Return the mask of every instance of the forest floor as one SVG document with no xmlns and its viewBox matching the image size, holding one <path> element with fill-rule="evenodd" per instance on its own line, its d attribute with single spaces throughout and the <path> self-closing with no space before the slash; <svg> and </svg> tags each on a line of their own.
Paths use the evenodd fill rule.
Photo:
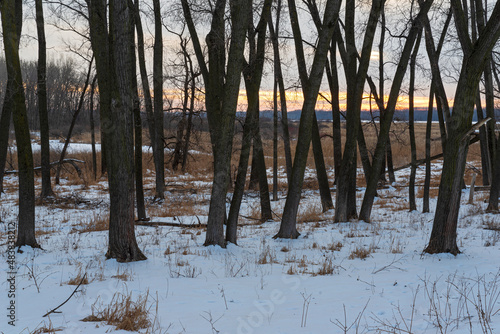
<svg viewBox="0 0 500 334">
<path fill-rule="evenodd" d="M 17 178 L 8 174 L 0 203 L 0 243 L 2 280 L 0 284 L 0 333 L 118 333 L 128 329 L 146 333 L 498 333 L 500 328 L 500 215 L 485 213 L 488 192 L 477 191 L 473 204 L 467 204 L 469 189 L 463 190 L 458 229 L 459 256 L 422 254 L 429 239 L 436 202 L 435 181 L 430 213 L 408 212 L 408 169 L 397 172 L 397 181 L 379 192 L 370 223 L 356 221 L 333 224 L 333 210 L 322 213 L 318 191 L 311 185 L 304 190 L 299 210 L 298 229 L 301 235 L 297 240 L 273 240 L 273 235 L 278 231 L 287 189 L 281 186 L 278 200 L 272 202 L 275 221 L 259 222 L 259 200 L 257 192 L 247 192 L 243 200 L 237 246 L 231 244 L 225 249 L 203 246 L 210 193 L 210 175 L 167 172 L 165 202 L 156 202 L 151 198 L 154 181 L 151 172 L 146 173 L 145 184 L 150 226 L 136 225 L 138 245 L 149 259 L 134 263 L 120 263 L 106 259 L 108 206 L 107 181 L 83 182 L 76 177 L 63 177 L 60 185 L 54 187 L 57 196 L 54 200 L 39 204 L 36 209 L 37 239 L 43 249 L 22 248 L 15 258 L 15 299 L 8 298 L 7 255 L 9 224 L 16 221 L 18 207 Z M 15 300 L 16 317 L 15 328 L 8 324 L 8 309 L 10 300 Z M 308 168 L 305 184 L 314 185 L 315 171 Z M 433 173 L 438 180 L 442 161 L 433 162 Z M 69 298 L 79 283 L 76 293 L 54 313 L 42 316 Z M 424 167 L 417 172 L 417 184 L 423 184 Z M 357 197 L 358 209 L 365 189 L 360 186 Z M 280 170 L 280 184 L 286 183 L 285 173 Z M 416 206 L 421 210 L 422 200 L 419 193 Z"/>
</svg>

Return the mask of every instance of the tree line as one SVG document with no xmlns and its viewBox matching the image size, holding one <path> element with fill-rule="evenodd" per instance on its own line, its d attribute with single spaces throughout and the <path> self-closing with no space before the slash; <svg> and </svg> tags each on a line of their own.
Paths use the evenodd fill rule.
<svg viewBox="0 0 500 334">
<path fill-rule="evenodd" d="M 500 140 L 495 133 L 495 94 L 499 91 L 497 42 L 500 35 L 500 3 L 480 0 L 411 0 L 400 2 L 377 0 L 366 2 L 334 0 L 287 0 L 216 0 L 204 1 L 190 0 L 168 1 L 67 0 L 49 1 L 35 0 L 38 52 L 36 93 L 42 148 L 42 196 L 51 196 L 47 85 L 48 75 L 45 37 L 44 8 L 49 8 L 59 24 L 73 29 L 89 47 L 88 72 L 80 99 L 71 109 L 80 110 L 87 88 L 98 98 L 102 153 L 109 183 L 110 203 L 109 243 L 106 256 L 121 261 L 133 261 L 146 259 L 135 240 L 134 221 L 147 218 L 142 181 L 142 116 L 144 112 L 152 147 L 155 169 L 155 199 L 164 200 L 165 186 L 164 84 L 168 77 L 180 93 L 181 103 L 175 109 L 181 117 L 176 134 L 173 169 L 185 167 L 198 95 L 203 96 L 213 155 L 213 177 L 205 244 L 224 247 L 229 243 L 237 244 L 237 227 L 249 164 L 251 184 L 259 189 L 262 221 L 272 219 L 271 201 L 259 121 L 260 103 L 259 93 L 267 71 L 272 72 L 273 92 L 273 184 L 277 184 L 278 140 L 283 140 L 288 188 L 279 231 L 273 238 L 298 238 L 297 215 L 308 157 L 311 146 L 323 211 L 334 209 L 334 222 L 346 222 L 354 219 L 369 222 L 379 183 L 388 175 L 390 183 L 394 181 L 390 133 L 395 111 L 402 95 L 408 96 L 411 163 L 409 192 L 410 210 L 416 210 L 415 177 L 418 163 L 415 138 L 414 113 L 415 93 L 427 88 L 428 106 L 425 151 L 426 176 L 422 211 L 428 212 L 431 165 L 431 126 L 433 111 L 437 110 L 444 163 L 431 236 L 424 252 L 458 254 L 457 223 L 468 149 L 472 139 L 480 141 L 483 184 L 491 185 L 488 210 L 497 212 L 500 187 Z M 35 199 L 33 165 L 27 109 L 35 104 L 33 97 L 26 94 L 19 56 L 23 4 L 21 0 L 4 0 L 1 4 L 3 39 L 7 69 L 7 81 L 0 125 L 1 136 L 7 136 L 11 116 L 14 124 L 19 168 L 19 217 L 17 245 L 38 246 L 34 232 Z M 289 54 L 293 49 L 296 84 L 303 97 L 297 141 L 293 157 L 288 126 L 284 60 Z M 315 109 L 318 99 L 326 99 L 331 106 L 335 180 L 329 181 Z M 229 211 L 225 205 L 230 183 L 236 116 L 240 86 L 244 86 L 247 102 L 239 160 Z M 374 122 L 377 135 L 375 152 L 369 153 L 360 117 L 363 102 L 367 95 L 381 116 Z M 359 213 L 356 203 L 358 153 L 367 185 Z M 179 52 L 165 64 L 165 31 L 179 41 Z M 152 27 L 152 71 L 148 71 L 145 23 Z M 453 106 L 450 106 L 446 83 L 450 76 L 455 78 Z M 0 164 L 5 165 L 6 143 L 0 137 Z M 427 74 L 429 84 L 423 89 L 417 71 Z M 336 187 L 333 201 L 330 185 L 333 181 Z M 471 124 L 474 112 L 479 123 Z M 345 122 L 345 136 L 341 132 L 341 124 Z M 277 199 L 276 185 L 271 198 Z"/>
</svg>

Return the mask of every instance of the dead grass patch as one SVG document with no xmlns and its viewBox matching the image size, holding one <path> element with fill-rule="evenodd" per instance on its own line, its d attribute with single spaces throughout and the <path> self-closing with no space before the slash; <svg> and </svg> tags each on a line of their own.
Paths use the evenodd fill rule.
<svg viewBox="0 0 500 334">
<path fill-rule="evenodd" d="M 80 267 L 78 274 L 77 275 L 77 276 L 71 279 L 66 283 L 69 285 L 78 285 L 80 284 L 85 285 L 89 284 L 89 281 L 86 276 L 84 272 L 83 274 Z"/>
<path fill-rule="evenodd" d="M 333 275 L 335 272 L 336 267 L 337 266 L 333 265 L 332 259 L 328 258 L 321 263 L 320 267 L 317 271 L 313 273 L 313 276 L 318 276 L 318 275 L 322 276 L 327 275 Z"/>
<path fill-rule="evenodd" d="M 190 216 L 204 215 L 204 213 L 193 198 L 186 196 L 175 198 L 170 198 L 166 200 L 162 203 L 158 205 L 151 205 L 148 209 L 151 216 L 162 217 Z"/>
<path fill-rule="evenodd" d="M 151 324 L 147 307 L 148 293 L 143 296 L 139 296 L 137 300 L 133 300 L 131 292 L 127 295 L 115 293 L 109 305 L 94 313 L 94 307 L 91 315 L 81 320 L 83 321 L 100 322 L 104 322 L 108 325 L 115 326 L 116 330 L 138 331 L 142 329 L 148 328 Z"/>
<path fill-rule="evenodd" d="M 309 205 L 304 209 L 300 211 L 299 212 L 297 216 L 297 223 L 301 224 L 302 223 L 312 222 L 316 222 L 324 220 L 322 217 L 322 208 L 318 205 L 314 204 L 310 204 L 312 205 Z"/>
<path fill-rule="evenodd" d="M 370 255 L 372 251 L 369 249 L 362 247 L 356 247 L 356 249 L 351 252 L 348 258 L 350 260 L 356 259 L 357 258 L 361 259 L 365 259 Z"/>
<path fill-rule="evenodd" d="M 331 242 L 333 243 L 329 244 L 325 247 L 323 247 L 324 250 L 328 250 L 333 252 L 336 251 L 340 251 L 342 249 L 343 245 L 341 242 Z"/>
<path fill-rule="evenodd" d="M 277 263 L 276 256 L 276 255 L 271 249 L 268 245 L 267 247 L 265 247 L 259 256 L 257 262 L 259 264 L 268 264 Z"/>
<path fill-rule="evenodd" d="M 105 231 L 109 229 L 109 213 L 104 214 L 94 213 L 92 218 L 91 218 L 87 221 L 82 223 L 80 226 L 81 227 L 78 231 L 79 233 L 83 233 L 101 231 Z"/>
</svg>

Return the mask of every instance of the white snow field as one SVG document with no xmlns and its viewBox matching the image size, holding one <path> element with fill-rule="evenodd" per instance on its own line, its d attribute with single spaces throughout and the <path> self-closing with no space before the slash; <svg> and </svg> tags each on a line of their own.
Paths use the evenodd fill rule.
<svg viewBox="0 0 500 334">
<path fill-rule="evenodd" d="M 0 201 L 1 309 L 0 333 L 40 333 L 48 329 L 61 333 L 128 333 L 102 321 L 86 322 L 81 320 L 93 314 L 97 319 L 106 308 L 122 298 L 131 297 L 132 303 L 146 298 L 149 326 L 138 331 L 144 333 L 398 333 L 500 333 L 500 215 L 485 214 L 487 192 L 476 192 L 475 204 L 467 204 L 469 190 L 464 190 L 458 228 L 459 256 L 422 254 L 430 235 L 436 198 L 431 200 L 431 213 L 408 212 L 407 197 L 408 170 L 402 170 L 391 187 L 380 191 L 374 207 L 371 223 L 360 222 L 332 223 L 333 210 L 322 214 L 318 191 L 304 190 L 299 216 L 308 221 L 297 224 L 301 236 L 296 240 L 273 240 L 273 235 L 277 232 L 286 194 L 280 192 L 279 201 L 272 202 L 275 220 L 261 224 L 249 216 L 258 217 L 259 200 L 256 193 L 245 194 L 238 236 L 238 245 L 229 245 L 226 249 L 203 246 L 205 231 L 203 227 L 185 225 L 206 223 L 209 197 L 209 184 L 186 175 L 168 175 L 165 203 L 155 203 L 148 197 L 148 211 L 152 222 L 168 222 L 185 226 L 136 226 L 136 235 L 140 247 L 148 259 L 142 262 L 122 263 L 104 259 L 107 248 L 107 231 L 92 231 L 92 224 L 107 218 L 108 200 L 105 181 L 85 188 L 65 181 L 55 188 L 59 200 L 36 208 L 37 239 L 43 249 L 24 248 L 15 257 L 15 298 L 8 298 L 8 224 L 17 221 L 17 178 L 9 175 Z M 46 317 L 42 316 L 65 301 L 77 287 L 68 281 L 79 282 L 85 273 L 87 280 L 65 304 Z M 9 304 L 15 300 L 16 326 L 9 325 Z M 152 189 L 155 180 L 146 178 L 146 189 Z M 418 184 L 422 183 L 423 168 L 418 170 Z M 177 185 L 198 191 L 178 191 Z M 434 172 L 439 173 L 440 163 L 435 163 Z M 362 199 L 363 189 L 359 188 L 358 201 Z M 183 205 L 192 206 L 192 215 Z M 310 170 L 307 177 L 314 178 L 314 171 Z M 423 207 L 419 198 L 418 209 Z"/>
</svg>

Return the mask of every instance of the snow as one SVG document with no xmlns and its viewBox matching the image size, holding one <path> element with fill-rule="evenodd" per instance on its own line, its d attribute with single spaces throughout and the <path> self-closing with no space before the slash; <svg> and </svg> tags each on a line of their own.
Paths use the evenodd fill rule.
<svg viewBox="0 0 500 334">
<path fill-rule="evenodd" d="M 296 240 L 275 240 L 271 237 L 279 230 L 279 220 L 258 224 L 255 220 L 241 218 L 237 245 L 230 245 L 225 249 L 203 246 L 205 231 L 198 227 L 163 226 L 136 226 L 138 244 L 149 260 L 133 263 L 118 263 L 114 260 L 105 260 L 107 245 L 107 231 L 81 232 L 83 224 L 108 213 L 108 202 L 105 183 L 84 188 L 64 184 L 56 188 L 60 198 L 78 197 L 85 200 L 69 204 L 37 206 L 37 239 L 43 250 L 24 247 L 16 256 L 16 327 L 7 324 L 7 233 L 9 222 L 15 222 L 17 213 L 17 179 L 8 175 L 5 181 L 6 194 L 2 194 L 0 206 L 0 250 L 3 258 L 0 265 L 2 273 L 0 307 L 3 313 L 0 328 L 4 333 L 29 333 L 43 326 L 61 329 L 60 333 L 126 333 L 102 322 L 84 322 L 80 320 L 109 305 L 116 294 L 132 295 L 134 299 L 147 295 L 150 318 L 155 321 L 155 333 L 472 333 L 500 333 L 500 232 L 484 229 L 487 223 L 499 223 L 499 216 L 483 213 L 486 205 L 482 200 L 468 206 L 468 190 L 463 191 L 458 230 L 458 244 L 462 253 L 457 256 L 422 254 L 432 227 L 433 213 L 409 212 L 401 207 L 407 203 L 407 171 L 401 171 L 392 187 L 379 191 L 370 223 L 358 222 L 332 223 L 333 210 L 320 215 L 320 221 L 298 224 L 301 236 Z M 171 176 L 186 187 L 204 186 L 195 194 L 181 194 L 201 208 L 197 216 L 186 216 L 181 212 L 175 217 L 151 217 L 154 222 L 190 224 L 207 223 L 209 187 L 189 175 Z M 66 284 L 80 273 L 86 272 L 90 284 L 82 285 L 72 298 L 55 313 L 41 317 L 69 297 L 77 286 Z M 313 190 L 304 190 L 299 214 L 311 207 L 320 208 L 319 193 Z M 244 197 L 241 216 L 249 216 L 259 202 L 258 196 L 250 194 Z M 165 203 L 154 202 L 148 197 L 148 210 L 174 202 L 177 192 L 169 187 Z M 282 215 L 286 193 L 279 193 L 280 200 L 272 203 L 274 213 Z M 349 258 L 356 249 L 371 250 L 366 259 Z M 327 275 L 318 274 L 323 267 L 329 269 Z M 306 177 L 314 178 L 314 170 L 308 170 Z M 431 212 L 436 204 L 436 199 L 431 199 Z M 361 202 L 363 188 L 356 198 Z M 420 169 L 417 174 L 420 179 L 424 171 Z M 439 170 L 441 162 L 433 165 Z"/>
</svg>

